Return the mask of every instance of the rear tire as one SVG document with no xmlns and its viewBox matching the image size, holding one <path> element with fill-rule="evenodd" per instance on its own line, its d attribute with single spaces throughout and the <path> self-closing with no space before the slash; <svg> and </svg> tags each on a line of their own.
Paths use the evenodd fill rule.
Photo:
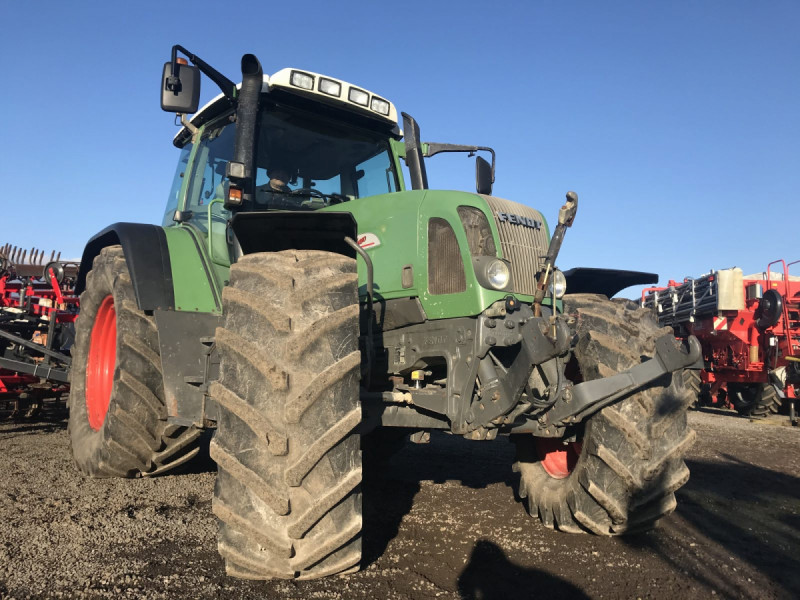
<svg viewBox="0 0 800 600">
<path fill-rule="evenodd" d="M 211 385 L 211 394 L 219 406 L 218 430 L 211 446 L 211 457 L 219 464 L 212 509 L 219 520 L 218 548 L 225 561 L 227 574 L 248 579 L 310 579 L 356 571 L 360 563 L 362 514 L 360 485 L 362 474 L 359 436 L 353 429 L 362 421 L 359 400 L 360 354 L 358 348 L 358 286 L 355 259 L 318 250 L 247 254 L 231 267 L 230 285 L 223 290 L 224 325 L 216 330 L 216 343 L 221 357 L 219 380 Z"/>
<path fill-rule="evenodd" d="M 87 274 L 86 290 L 80 295 L 81 311 L 76 323 L 69 403 L 69 431 L 72 453 L 79 470 L 93 477 L 130 477 L 161 474 L 186 463 L 198 453 L 201 429 L 167 424 L 157 329 L 154 318 L 138 309 L 131 280 L 121 246 L 112 246 L 103 249 L 94 260 L 92 270 Z"/>
<path fill-rule="evenodd" d="M 727 386 L 729 399 L 735 410 L 742 416 L 753 418 L 763 418 L 777 413 L 781 410 L 782 401 L 773 385 L 768 383 L 760 384 L 747 384 L 729 383 Z"/>
<path fill-rule="evenodd" d="M 674 492 L 688 480 L 689 472 L 682 458 L 694 440 L 694 432 L 687 427 L 687 407 L 692 399 L 683 386 L 682 374 L 661 377 L 645 388 L 602 410 L 589 418 L 577 441 L 556 453 L 553 442 L 542 443 L 530 435 L 514 435 L 518 450 L 515 468 L 521 475 L 520 496 L 527 499 L 528 512 L 550 528 L 574 533 L 587 532 L 608 536 L 649 529 L 659 519 L 673 511 L 676 505 Z M 621 303 L 608 301 L 604 296 L 578 294 L 565 297 L 565 312 L 576 313 L 579 339 L 574 351 L 581 379 L 586 381 L 612 375 L 640 363 L 644 355 L 653 356 L 655 339 L 671 330 L 658 328 L 646 310 L 629 308 Z"/>
</svg>

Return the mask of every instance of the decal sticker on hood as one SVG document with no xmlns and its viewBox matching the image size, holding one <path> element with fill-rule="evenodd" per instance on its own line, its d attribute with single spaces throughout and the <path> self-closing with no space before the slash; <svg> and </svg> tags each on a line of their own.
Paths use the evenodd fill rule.
<svg viewBox="0 0 800 600">
<path fill-rule="evenodd" d="M 371 233 L 366 233 L 362 234 L 358 234 L 358 240 L 357 242 L 360 247 L 365 249 L 369 248 L 373 248 L 380 245 L 380 241 L 376 235 Z"/>
</svg>

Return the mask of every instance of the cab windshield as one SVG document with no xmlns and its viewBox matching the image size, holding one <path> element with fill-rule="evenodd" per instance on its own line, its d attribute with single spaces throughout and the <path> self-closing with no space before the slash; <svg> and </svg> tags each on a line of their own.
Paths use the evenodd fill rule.
<svg viewBox="0 0 800 600">
<path fill-rule="evenodd" d="M 256 190 L 254 204 L 243 210 L 313 210 L 359 198 L 398 191 L 398 179 L 387 138 L 378 133 L 354 127 L 349 124 L 268 103 L 261 110 L 259 130 L 256 142 Z M 227 181 L 224 176 L 226 165 L 233 155 L 235 131 L 229 114 L 206 127 L 197 145 L 184 206 L 194 224 L 205 230 L 209 203 L 224 199 Z M 217 203 L 214 213 L 222 211 L 221 203 Z"/>
<path fill-rule="evenodd" d="M 375 133 L 357 129 L 350 125 L 273 105 L 265 107 L 261 114 L 260 131 L 256 148 L 256 209 L 264 208 L 313 209 L 358 198 L 398 191 L 397 178 L 387 139 Z"/>
</svg>

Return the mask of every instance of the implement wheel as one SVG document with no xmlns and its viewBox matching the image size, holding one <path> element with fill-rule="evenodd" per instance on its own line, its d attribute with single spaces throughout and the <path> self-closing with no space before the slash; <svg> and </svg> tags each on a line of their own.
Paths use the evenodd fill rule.
<svg viewBox="0 0 800 600">
<path fill-rule="evenodd" d="M 651 528 L 657 520 L 673 511 L 676 505 L 674 492 L 688 480 L 689 472 L 682 458 L 696 437 L 687 425 L 687 408 L 692 396 L 684 389 L 682 373 L 661 377 L 641 391 L 630 395 L 590 417 L 573 442 L 516 435 L 517 457 L 515 468 L 521 474 L 520 496 L 527 499 L 527 511 L 550 528 L 573 533 L 586 532 L 609 536 Z M 603 296 L 577 294 L 565 297 L 565 312 L 577 315 L 577 331 L 579 338 L 569 370 L 580 374 L 574 378 L 585 381 L 612 375 L 640 363 L 643 356 L 653 356 L 655 340 L 670 330 L 658 328 L 647 311 L 610 301 Z"/>
<path fill-rule="evenodd" d="M 231 267 L 230 285 L 223 290 L 224 325 L 216 331 L 221 377 L 209 390 L 219 408 L 218 430 L 211 446 L 211 457 L 219 464 L 212 509 L 219 520 L 218 547 L 230 575 L 251 579 L 309 579 L 357 571 L 361 556 L 361 457 L 358 434 L 353 429 L 362 421 L 359 400 L 360 353 L 358 349 L 358 285 L 355 259 L 319 250 L 248 254 Z"/>
<path fill-rule="evenodd" d="M 708 386 L 703 386 L 701 378 L 700 371 L 693 369 L 684 369 L 682 373 L 684 387 L 691 396 L 690 408 L 695 410 L 710 402 L 710 396 L 707 389 Z"/>
<path fill-rule="evenodd" d="M 112 246 L 103 249 L 94 261 L 92 270 L 88 273 L 86 289 L 81 296 L 81 313 L 76 322 L 69 402 L 69 434 L 74 459 L 81 472 L 94 477 L 129 477 L 160 474 L 185 463 L 198 453 L 201 430 L 167 424 L 156 321 L 138 308 L 122 247 Z"/>
<path fill-rule="evenodd" d="M 768 383 L 756 384 L 727 383 L 728 397 L 736 411 L 743 416 L 753 418 L 763 418 L 773 414 L 778 414 L 781 408 L 782 402 L 773 385 Z"/>
</svg>

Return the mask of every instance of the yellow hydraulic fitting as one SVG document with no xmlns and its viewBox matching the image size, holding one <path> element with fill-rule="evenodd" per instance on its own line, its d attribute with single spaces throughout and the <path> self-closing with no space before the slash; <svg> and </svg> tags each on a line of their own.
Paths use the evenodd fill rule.
<svg viewBox="0 0 800 600">
<path fill-rule="evenodd" d="M 415 383 L 415 388 L 420 390 L 421 384 L 420 382 L 424 380 L 425 372 L 422 370 L 415 370 L 411 372 L 411 378 Z"/>
</svg>

